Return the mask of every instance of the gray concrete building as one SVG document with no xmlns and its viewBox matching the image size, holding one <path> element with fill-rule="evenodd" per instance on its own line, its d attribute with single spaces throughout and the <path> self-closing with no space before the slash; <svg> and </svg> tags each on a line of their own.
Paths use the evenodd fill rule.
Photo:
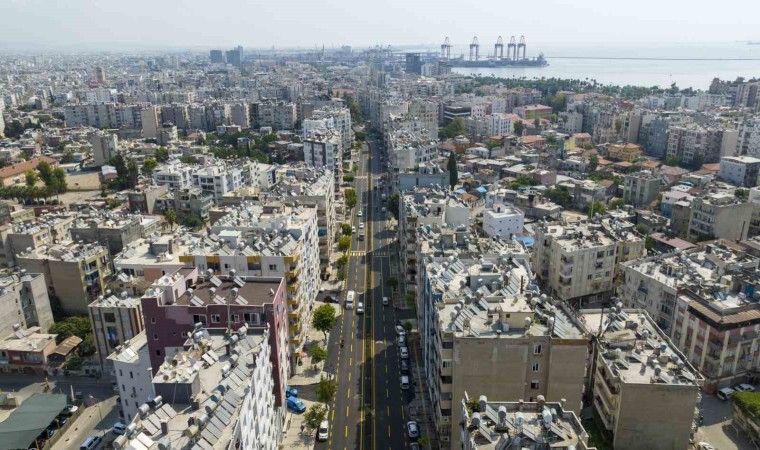
<svg viewBox="0 0 760 450">
<path fill-rule="evenodd" d="M 46 286 L 44 276 L 37 273 L 28 273 L 21 271 L 3 271 L 0 275 L 0 335 L 5 336 L 14 333 L 13 325 L 20 324 L 24 329 L 34 326 L 39 326 L 42 332 L 47 332 L 54 321 Z"/>
</svg>

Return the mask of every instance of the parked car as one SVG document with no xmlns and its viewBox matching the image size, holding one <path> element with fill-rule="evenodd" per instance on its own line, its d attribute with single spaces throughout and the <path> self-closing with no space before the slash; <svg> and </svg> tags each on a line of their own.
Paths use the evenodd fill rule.
<svg viewBox="0 0 760 450">
<path fill-rule="evenodd" d="M 302 413 L 306 410 L 306 406 L 301 400 L 296 397 L 287 397 L 287 408 L 293 411 L 298 413 Z"/>
<path fill-rule="evenodd" d="M 408 376 L 404 375 L 403 374 L 400 378 L 400 383 L 402 391 L 403 390 L 408 390 L 410 387 L 410 381 Z"/>
<path fill-rule="evenodd" d="M 364 314 L 364 307 L 363 302 L 359 302 L 357 303 L 356 312 L 358 314 Z"/>
<path fill-rule="evenodd" d="M 357 215 L 358 217 L 362 217 L 363 214 L 361 209 L 357 211 Z"/>
<path fill-rule="evenodd" d="M 389 298 L 387 297 L 383 297 L 382 300 L 382 305 L 384 306 L 388 306 L 389 304 Z"/>
<path fill-rule="evenodd" d="M 113 425 L 112 429 L 113 433 L 117 435 L 121 435 L 125 433 L 126 429 L 126 425 L 121 422 L 117 422 Z"/>
<path fill-rule="evenodd" d="M 696 450 L 716 450 L 714 446 L 706 442 L 698 442 L 696 446 Z"/>
<path fill-rule="evenodd" d="M 421 447 L 419 443 L 414 442 L 410 444 L 409 447 L 410 450 L 421 450 Z"/>
<path fill-rule="evenodd" d="M 101 436 L 94 435 L 89 437 L 84 441 L 80 445 L 80 450 L 93 450 L 97 448 L 101 444 L 102 440 Z"/>
<path fill-rule="evenodd" d="M 62 428 L 68 421 L 68 417 L 61 415 L 60 415 L 56 417 L 56 420 L 58 424 L 59 425 L 57 426 Z"/>
<path fill-rule="evenodd" d="M 418 425 L 416 421 L 409 421 L 407 424 L 407 432 L 409 436 L 411 439 L 415 439 L 419 438 L 420 434 L 419 433 L 419 429 Z"/>
<path fill-rule="evenodd" d="M 78 406 L 72 405 L 68 405 L 61 414 L 63 415 L 70 416 L 72 415 L 79 409 Z"/>
<path fill-rule="evenodd" d="M 290 386 L 287 386 L 285 390 L 286 396 L 287 397 L 298 397 L 298 393 L 299 393 L 298 389 Z"/>
<path fill-rule="evenodd" d="M 396 332 L 398 336 L 404 336 L 406 335 L 406 331 L 404 327 L 401 325 L 396 325 L 395 328 Z"/>
<path fill-rule="evenodd" d="M 406 337 L 405 335 L 401 335 L 399 336 L 398 337 L 398 346 L 401 347 L 406 347 L 407 341 L 406 342 Z"/>
<path fill-rule="evenodd" d="M 320 424 L 319 428 L 318 429 L 317 440 L 321 442 L 327 441 L 328 437 L 328 422 L 327 420 L 323 420 Z"/>
<path fill-rule="evenodd" d="M 753 386 L 749 384 L 741 384 L 732 388 L 736 391 L 743 392 L 754 392 L 755 390 L 754 386 Z"/>
<path fill-rule="evenodd" d="M 733 389 L 729 388 L 721 388 L 716 394 L 716 396 L 720 399 L 725 401 L 729 399 L 735 392 Z"/>
<path fill-rule="evenodd" d="M 401 360 L 400 363 L 400 372 L 403 374 L 408 374 L 410 373 L 410 369 L 409 362 L 406 360 Z"/>
<path fill-rule="evenodd" d="M 400 357 L 403 361 L 405 359 L 409 359 L 409 355 L 408 348 L 406 347 L 400 347 L 399 350 Z"/>
</svg>

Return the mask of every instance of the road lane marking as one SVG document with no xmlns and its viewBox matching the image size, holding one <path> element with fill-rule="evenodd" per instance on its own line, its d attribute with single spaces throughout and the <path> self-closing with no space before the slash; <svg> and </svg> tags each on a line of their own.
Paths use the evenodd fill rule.
<svg viewBox="0 0 760 450">
<path fill-rule="evenodd" d="M 385 373 L 388 373 L 388 367 L 386 363 L 385 368 Z"/>
<path fill-rule="evenodd" d="M 351 399 L 350 398 L 350 386 L 347 391 L 347 398 Z"/>
<path fill-rule="evenodd" d="M 386 387 L 386 398 L 389 398 L 389 391 Z"/>
<path fill-rule="evenodd" d="M 391 427 L 392 426 L 388 425 L 388 436 L 391 437 Z"/>
<path fill-rule="evenodd" d="M 347 424 L 345 427 L 344 436 L 346 438 L 347 438 L 348 428 Z"/>
<path fill-rule="evenodd" d="M 348 380 L 350 383 L 351 379 L 351 372 L 349 372 L 348 375 Z"/>
<path fill-rule="evenodd" d="M 348 419 L 349 415 L 349 406 L 346 406 L 346 416 Z"/>
</svg>

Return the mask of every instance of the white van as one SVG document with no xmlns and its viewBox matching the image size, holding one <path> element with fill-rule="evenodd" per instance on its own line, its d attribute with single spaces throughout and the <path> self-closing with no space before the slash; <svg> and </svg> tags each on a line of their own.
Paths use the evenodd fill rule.
<svg viewBox="0 0 760 450">
<path fill-rule="evenodd" d="M 345 308 L 348 309 L 353 309 L 354 302 L 355 298 L 355 291 L 351 290 L 352 291 L 348 291 L 345 302 Z"/>
<path fill-rule="evenodd" d="M 721 388 L 716 394 L 716 396 L 720 399 L 725 401 L 729 399 L 735 392 L 733 389 L 729 388 Z"/>
<path fill-rule="evenodd" d="M 328 425 L 329 425 L 327 420 L 323 420 L 320 424 L 319 428 L 318 429 L 317 440 L 321 442 L 327 441 L 328 437 Z"/>
<path fill-rule="evenodd" d="M 400 378 L 401 389 L 404 390 L 408 390 L 410 386 L 409 377 L 404 375 L 403 374 Z"/>
</svg>

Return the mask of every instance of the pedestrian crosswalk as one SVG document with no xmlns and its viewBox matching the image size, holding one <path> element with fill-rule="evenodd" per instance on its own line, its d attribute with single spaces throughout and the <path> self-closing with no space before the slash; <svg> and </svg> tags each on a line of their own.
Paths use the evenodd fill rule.
<svg viewBox="0 0 760 450">
<path fill-rule="evenodd" d="M 372 253 L 373 256 L 380 257 L 386 257 L 391 256 L 391 252 L 377 252 L 377 251 Z M 361 256 L 365 256 L 367 252 L 363 251 L 351 251 L 349 256 L 357 256 L 357 257 Z"/>
<path fill-rule="evenodd" d="M 363 256 L 367 253 L 363 251 L 351 251 L 350 254 L 352 256 Z"/>
</svg>

